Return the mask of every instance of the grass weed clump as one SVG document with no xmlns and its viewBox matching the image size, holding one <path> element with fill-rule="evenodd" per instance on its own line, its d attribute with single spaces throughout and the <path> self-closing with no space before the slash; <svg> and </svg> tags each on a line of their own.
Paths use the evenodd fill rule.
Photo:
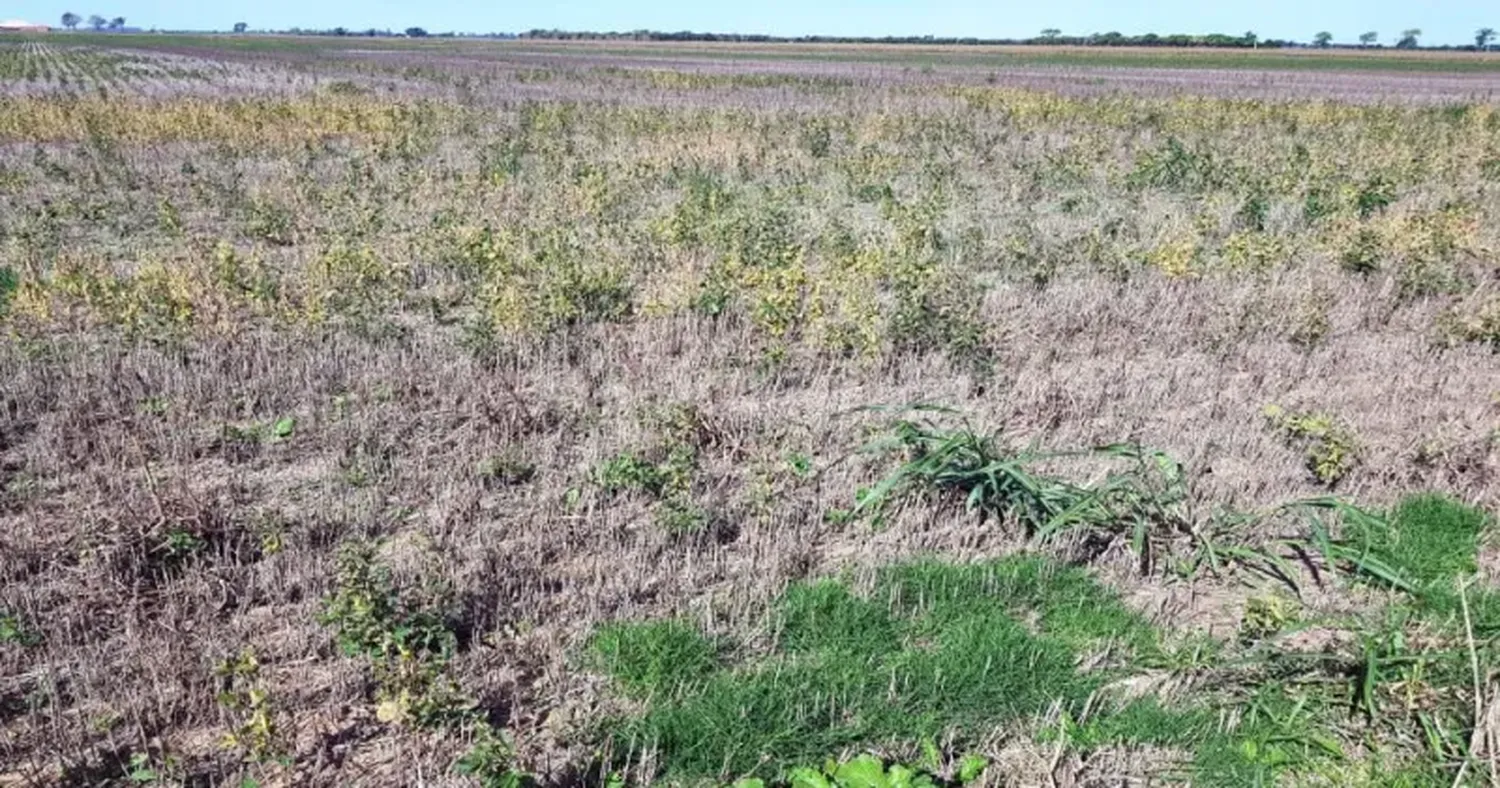
<svg viewBox="0 0 1500 788">
<path fill-rule="evenodd" d="M 1046 541 L 1076 530 L 1128 535 L 1139 553 L 1153 536 L 1168 536 L 1186 525 L 1183 507 L 1187 492 L 1180 465 L 1164 453 L 1143 447 L 1119 444 L 1080 453 L 1006 449 L 997 436 L 980 434 L 969 428 L 947 429 L 927 420 L 898 419 L 888 436 L 869 445 L 866 450 L 897 454 L 903 461 L 896 470 L 861 496 L 854 513 L 879 516 L 883 510 L 915 495 L 940 494 L 981 516 L 1019 524 L 1028 536 Z M 1083 458 L 1113 460 L 1126 466 L 1093 484 L 1080 484 L 1032 470 L 1037 464 Z M 918 406 L 916 412 L 933 409 Z"/>
</svg>

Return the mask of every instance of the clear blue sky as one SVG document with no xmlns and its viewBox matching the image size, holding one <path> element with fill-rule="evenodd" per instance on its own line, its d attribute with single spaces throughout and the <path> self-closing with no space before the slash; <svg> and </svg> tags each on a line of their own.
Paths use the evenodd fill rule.
<svg viewBox="0 0 1500 788">
<path fill-rule="evenodd" d="M 224 29 L 241 20 L 255 28 L 332 27 L 399 29 L 419 25 L 431 31 L 505 32 L 541 28 L 604 30 L 657 29 L 781 34 L 907 35 L 1022 37 L 1052 26 L 1074 35 L 1115 30 L 1124 33 L 1241 33 L 1251 29 L 1266 38 L 1310 39 L 1319 29 L 1334 32 L 1338 41 L 1352 41 L 1363 31 L 1378 31 L 1389 44 L 1403 28 L 1424 29 L 1423 44 L 1470 43 L 1476 27 L 1500 27 L 1500 3 L 1495 0 L 1233 0 L 1050 0 L 1008 3 L 979 0 L 738 0 L 504 0 L 494 3 L 453 0 L 153 0 L 0 0 L 0 16 L 56 24 L 63 11 L 126 17 L 132 26 L 172 29 Z"/>
</svg>

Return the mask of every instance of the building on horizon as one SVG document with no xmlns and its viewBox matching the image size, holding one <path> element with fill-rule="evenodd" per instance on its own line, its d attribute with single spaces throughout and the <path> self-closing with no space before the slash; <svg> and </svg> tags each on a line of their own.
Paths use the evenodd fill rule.
<svg viewBox="0 0 1500 788">
<path fill-rule="evenodd" d="M 5 21 L 0 21 L 0 33 L 31 32 L 49 32 L 51 27 L 41 24 L 35 24 L 20 20 L 7 20 Z"/>
</svg>

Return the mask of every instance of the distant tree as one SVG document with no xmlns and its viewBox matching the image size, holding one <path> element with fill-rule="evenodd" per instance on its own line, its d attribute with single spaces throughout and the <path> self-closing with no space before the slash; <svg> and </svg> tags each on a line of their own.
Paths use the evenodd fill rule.
<svg viewBox="0 0 1500 788">
<path fill-rule="evenodd" d="M 103 30 L 109 21 L 97 14 L 89 16 L 88 23 L 95 31 Z"/>
<path fill-rule="evenodd" d="M 109 22 L 109 29 L 117 31 L 123 29 L 126 24 L 126 19 L 123 17 L 116 17 Z"/>
<path fill-rule="evenodd" d="M 1061 35 L 1062 31 L 1056 28 L 1049 28 L 1041 31 L 1041 37 L 1048 40 L 1056 39 Z"/>
<path fill-rule="evenodd" d="M 1318 32 L 1314 37 L 1315 45 L 1320 48 L 1328 48 L 1332 42 L 1333 36 L 1330 32 Z"/>
<path fill-rule="evenodd" d="M 423 38 L 429 36 L 426 30 L 420 27 L 410 27 L 405 30 L 405 36 L 412 38 Z"/>
<path fill-rule="evenodd" d="M 347 36 L 349 31 L 346 28 L 342 27 L 336 27 L 331 31 L 334 36 Z"/>
<path fill-rule="evenodd" d="M 1362 46 L 1367 47 L 1373 44 L 1378 40 L 1379 36 L 1378 32 L 1372 32 L 1374 31 L 1364 33 L 1359 36 L 1359 40 Z"/>
<path fill-rule="evenodd" d="M 237 34 L 242 34 L 246 32 L 248 28 L 248 24 L 244 22 L 238 22 L 233 25 L 233 32 Z"/>
<path fill-rule="evenodd" d="M 80 16 L 71 12 L 67 12 L 62 15 L 61 19 L 62 25 L 70 30 L 76 29 L 77 25 L 82 21 Z"/>
<path fill-rule="evenodd" d="M 1241 37 L 1245 45 L 1254 48 L 1257 44 L 1259 39 L 1257 34 L 1253 31 L 1248 31 Z"/>
<path fill-rule="evenodd" d="M 1413 28 L 1403 31 L 1396 45 L 1399 49 L 1416 49 L 1419 45 L 1418 38 L 1423 34 L 1420 29 Z"/>
<path fill-rule="evenodd" d="M 1476 47 L 1481 50 L 1487 50 L 1491 42 L 1495 40 L 1497 35 L 1495 29 L 1491 28 L 1480 28 L 1475 34 Z"/>
</svg>

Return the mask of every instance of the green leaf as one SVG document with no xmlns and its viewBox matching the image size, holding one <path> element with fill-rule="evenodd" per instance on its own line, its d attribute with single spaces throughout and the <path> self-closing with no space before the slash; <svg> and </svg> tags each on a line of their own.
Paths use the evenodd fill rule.
<svg viewBox="0 0 1500 788">
<path fill-rule="evenodd" d="M 873 756 L 863 755 L 840 766 L 835 773 L 835 780 L 840 788 L 891 788 L 890 782 L 887 778 L 883 763 Z"/>
<path fill-rule="evenodd" d="M 283 440 L 292 436 L 295 431 L 296 425 L 296 419 L 292 417 L 285 417 L 276 422 L 273 428 L 273 436 L 279 440 Z"/>
<path fill-rule="evenodd" d="M 136 784 L 147 784 L 155 782 L 160 779 L 159 773 L 150 768 L 150 757 L 143 753 L 134 753 L 129 760 L 130 769 L 127 775 L 129 781 Z"/>
<path fill-rule="evenodd" d="M 790 788 L 834 788 L 828 779 L 820 772 L 814 769 L 804 767 L 792 771 L 790 775 Z"/>
<path fill-rule="evenodd" d="M 908 767 L 897 764 L 890 768 L 887 778 L 888 788 L 920 788 L 931 785 L 931 780 L 925 775 L 920 774 Z"/>
<path fill-rule="evenodd" d="M 757 778 L 742 778 L 733 784 L 733 788 L 766 788 L 764 780 Z"/>
<path fill-rule="evenodd" d="M 961 762 L 958 771 L 958 779 L 961 784 L 965 785 L 975 782 L 989 766 L 989 761 L 984 757 L 972 754 L 964 757 Z"/>
<path fill-rule="evenodd" d="M 943 760 L 942 755 L 934 740 L 929 737 L 925 737 L 921 743 L 921 747 L 923 754 L 922 766 L 928 771 L 936 773 L 942 770 L 943 764 Z"/>
</svg>

